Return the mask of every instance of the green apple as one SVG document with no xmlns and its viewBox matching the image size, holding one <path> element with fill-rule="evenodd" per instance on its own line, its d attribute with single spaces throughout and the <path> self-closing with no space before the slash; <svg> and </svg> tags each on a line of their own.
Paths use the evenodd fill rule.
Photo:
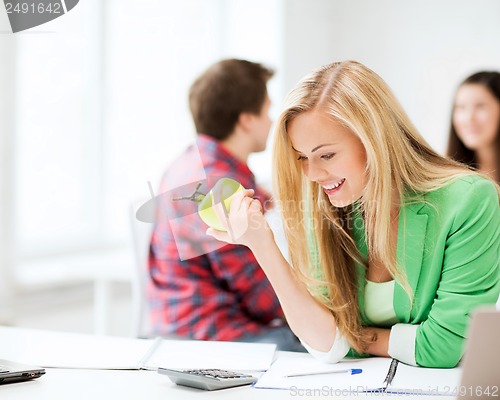
<svg viewBox="0 0 500 400">
<path fill-rule="evenodd" d="M 236 180 L 229 178 L 221 178 L 216 183 L 207 195 L 197 191 L 201 185 L 201 182 L 197 187 L 194 193 L 190 196 L 182 197 L 173 199 L 174 201 L 187 199 L 199 203 L 198 208 L 198 213 L 202 220 L 209 226 L 220 231 L 227 231 L 220 221 L 214 209 L 213 205 L 221 202 L 223 203 L 227 212 L 229 212 L 232 196 L 245 188 Z"/>
<path fill-rule="evenodd" d="M 214 200 L 215 197 L 215 202 L 222 202 L 229 213 L 230 205 L 233 195 L 244 189 L 242 185 L 235 180 L 228 178 L 221 178 L 203 199 L 199 204 L 198 209 L 198 213 L 203 221 L 209 226 L 220 231 L 227 231 L 218 218 L 213 206 Z"/>
</svg>

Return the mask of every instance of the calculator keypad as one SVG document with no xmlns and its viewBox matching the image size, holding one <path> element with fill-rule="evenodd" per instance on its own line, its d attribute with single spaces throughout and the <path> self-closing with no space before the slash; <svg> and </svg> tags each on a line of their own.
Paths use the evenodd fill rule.
<svg viewBox="0 0 500 400">
<path fill-rule="evenodd" d="M 240 378 L 249 377 L 249 375 L 242 374 L 230 371 L 218 369 L 199 369 L 195 370 L 188 370 L 182 371 L 190 374 L 204 376 L 219 379 L 223 379 Z"/>
<path fill-rule="evenodd" d="M 166 375 L 170 378 L 170 380 L 178 385 L 191 387 L 206 390 L 217 390 L 252 384 L 256 382 L 257 378 L 251 375 L 240 372 L 231 371 L 220 369 L 196 369 L 176 370 L 158 367 L 158 373 Z"/>
</svg>

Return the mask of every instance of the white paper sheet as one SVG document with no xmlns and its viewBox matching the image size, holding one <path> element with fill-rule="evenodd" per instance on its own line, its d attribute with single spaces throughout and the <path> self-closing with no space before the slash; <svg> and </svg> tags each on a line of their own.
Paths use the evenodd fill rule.
<svg viewBox="0 0 500 400">
<path fill-rule="evenodd" d="M 381 388 L 390 365 L 392 359 L 384 358 L 376 358 L 342 361 L 336 364 L 326 364 L 312 358 L 279 358 L 273 363 L 271 367 L 258 381 L 254 387 L 259 388 L 284 389 L 292 390 L 305 389 L 320 391 L 322 394 L 341 392 L 358 392 L 373 389 Z M 344 370 L 354 368 L 364 370 L 361 374 L 352 375 L 348 373 L 335 373 L 324 375 L 285 378 L 286 375 L 294 374 Z"/>
<path fill-rule="evenodd" d="M 44 367 L 78 368 L 95 369 L 138 369 L 139 362 L 153 344 L 154 340 L 137 339 L 59 332 L 4 327 L 0 327 L 0 358 L 26 364 Z"/>
<path fill-rule="evenodd" d="M 311 358 L 278 358 L 267 372 L 263 374 L 256 384 L 255 388 L 282 389 L 289 390 L 293 393 L 314 396 L 344 396 L 354 393 L 377 390 L 386 386 L 384 382 L 392 360 L 388 358 L 374 358 L 351 360 L 343 360 L 336 364 L 326 364 Z M 430 394 L 436 395 L 457 396 L 456 390 L 459 386 L 461 368 L 445 369 L 414 367 L 399 363 L 394 379 L 387 389 L 387 393 L 411 394 L 416 396 Z M 363 373 L 356 375 L 351 375 L 347 373 L 335 373 L 324 375 L 309 376 L 286 378 L 285 375 L 350 369 L 352 368 L 362 369 Z"/>
<path fill-rule="evenodd" d="M 446 369 L 428 368 L 414 367 L 399 363 L 396 374 L 391 385 L 388 389 L 388 392 L 403 392 L 417 395 L 422 394 L 428 394 L 458 396 L 457 390 L 459 390 L 461 372 L 461 368 Z"/>
<path fill-rule="evenodd" d="M 25 329 L 6 327 L 0 327 L 0 358 L 26 364 L 47 367 L 98 369 L 154 369 L 158 367 L 173 368 L 216 368 L 247 371 L 262 371 L 268 369 L 272 362 L 276 348 L 275 344 L 265 344 L 179 340 L 145 339 L 138 339 Z"/>
</svg>

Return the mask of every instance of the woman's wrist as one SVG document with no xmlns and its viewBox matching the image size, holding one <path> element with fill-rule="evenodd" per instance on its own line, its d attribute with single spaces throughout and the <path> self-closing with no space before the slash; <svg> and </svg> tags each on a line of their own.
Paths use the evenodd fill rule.
<svg viewBox="0 0 500 400">
<path fill-rule="evenodd" d="M 279 250 L 278 246 L 275 241 L 273 231 L 268 227 L 262 233 L 256 241 L 248 246 L 254 255 L 258 259 L 264 258 L 267 256 L 272 254 L 274 250 Z"/>
<path fill-rule="evenodd" d="M 377 356 L 387 357 L 389 356 L 388 351 L 389 339 L 390 333 L 390 329 L 379 328 L 371 327 L 367 327 L 364 332 L 367 337 L 369 344 L 366 350 L 366 353 Z"/>
</svg>

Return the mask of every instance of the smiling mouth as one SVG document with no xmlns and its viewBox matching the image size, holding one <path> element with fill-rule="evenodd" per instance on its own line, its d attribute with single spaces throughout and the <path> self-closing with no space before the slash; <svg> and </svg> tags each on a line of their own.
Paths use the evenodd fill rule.
<svg viewBox="0 0 500 400">
<path fill-rule="evenodd" d="M 345 178 L 342 179 L 338 181 L 338 182 L 326 185 L 322 185 L 325 193 L 328 195 L 332 194 L 340 190 L 346 180 Z"/>
</svg>

